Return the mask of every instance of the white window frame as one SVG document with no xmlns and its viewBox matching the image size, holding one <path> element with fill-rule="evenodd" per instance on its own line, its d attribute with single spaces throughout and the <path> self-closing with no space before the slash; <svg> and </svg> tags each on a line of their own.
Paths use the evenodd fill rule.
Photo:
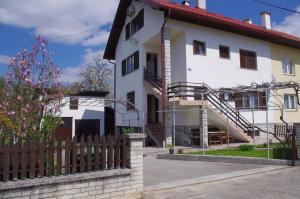
<svg viewBox="0 0 300 199">
<path fill-rule="evenodd" d="M 282 73 L 285 75 L 295 75 L 295 69 L 293 61 L 289 59 L 283 59 L 282 62 Z M 290 65 L 287 65 L 288 62 Z"/>
<path fill-rule="evenodd" d="M 284 97 L 284 109 L 287 110 L 295 110 L 297 109 L 296 96 L 297 95 L 291 94 L 285 94 Z"/>
</svg>

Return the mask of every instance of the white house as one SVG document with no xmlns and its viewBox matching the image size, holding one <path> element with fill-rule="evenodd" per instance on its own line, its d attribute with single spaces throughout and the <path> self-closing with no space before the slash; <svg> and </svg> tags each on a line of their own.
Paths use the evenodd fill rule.
<svg viewBox="0 0 300 199">
<path fill-rule="evenodd" d="M 294 48 L 300 48 L 300 39 L 271 29 L 270 15 L 266 12 L 261 13 L 262 19 L 262 25 L 255 25 L 249 20 L 241 21 L 206 11 L 206 0 L 196 0 L 196 7 L 191 6 L 188 1 L 184 1 L 180 4 L 164 0 L 122 0 L 119 5 L 104 56 L 105 59 L 116 60 L 116 98 L 123 98 L 143 108 L 146 116 L 146 131 L 156 144 L 161 145 L 163 141 L 170 142 L 174 129 L 177 135 L 176 141 L 180 144 L 192 143 L 190 138 L 194 134 L 205 133 L 204 137 L 206 142 L 208 141 L 207 131 L 224 130 L 228 129 L 233 139 L 248 142 L 253 140 L 249 135 L 253 117 L 256 124 L 266 124 L 266 105 L 269 105 L 264 92 L 232 93 L 227 93 L 220 95 L 210 94 L 206 96 L 202 105 L 201 96 L 197 95 L 197 91 L 211 88 L 232 87 L 243 85 L 248 85 L 253 82 L 260 83 L 272 81 L 272 54 L 270 44 L 274 43 Z M 128 109 L 126 124 L 124 125 L 124 119 L 117 115 L 116 124 L 120 129 L 125 126 L 142 127 L 134 120 L 135 114 Z M 273 110 L 268 110 L 268 118 L 270 123 L 275 122 Z M 178 110 L 175 115 L 175 123 L 173 119 L 173 108 Z M 174 97 L 173 92 L 182 90 Z M 206 110 L 201 112 L 201 107 Z"/>
<path fill-rule="evenodd" d="M 79 138 L 83 135 L 97 135 L 101 136 L 105 134 L 105 106 L 104 97 L 109 93 L 105 92 L 87 91 L 83 91 L 64 97 L 61 103 L 63 104 L 60 111 L 60 116 L 62 120 L 61 125 L 57 129 L 55 133 L 56 137 L 65 138 L 73 138 L 76 134 Z"/>
</svg>

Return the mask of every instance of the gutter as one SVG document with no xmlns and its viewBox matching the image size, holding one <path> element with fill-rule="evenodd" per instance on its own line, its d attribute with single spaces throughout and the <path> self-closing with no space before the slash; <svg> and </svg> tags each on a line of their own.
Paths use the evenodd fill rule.
<svg viewBox="0 0 300 199">
<path fill-rule="evenodd" d="M 114 66 L 114 97 L 112 98 L 116 99 L 116 63 L 112 61 L 109 59 L 109 63 L 113 64 Z M 115 136 L 117 134 L 116 119 L 116 100 L 114 100 L 113 104 L 114 102 L 114 132 Z"/>
</svg>

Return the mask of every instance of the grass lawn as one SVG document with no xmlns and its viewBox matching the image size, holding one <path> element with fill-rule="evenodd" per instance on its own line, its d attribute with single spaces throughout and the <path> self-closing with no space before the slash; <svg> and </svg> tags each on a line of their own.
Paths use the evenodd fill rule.
<svg viewBox="0 0 300 199">
<path fill-rule="evenodd" d="M 267 150 L 259 150 L 245 151 L 241 151 L 238 149 L 219 149 L 221 150 L 217 150 L 205 151 L 205 155 L 209 155 L 224 156 L 233 156 L 248 157 L 265 158 L 267 158 Z M 202 155 L 202 151 L 199 151 L 195 152 L 188 153 L 186 154 L 195 155 Z M 274 151 L 270 150 L 270 158 L 273 158 L 273 152 Z"/>
</svg>

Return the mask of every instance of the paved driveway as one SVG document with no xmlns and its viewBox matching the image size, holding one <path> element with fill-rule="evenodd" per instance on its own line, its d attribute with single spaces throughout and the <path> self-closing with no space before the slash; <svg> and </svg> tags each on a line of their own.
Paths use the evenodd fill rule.
<svg viewBox="0 0 300 199">
<path fill-rule="evenodd" d="M 181 199 L 185 198 L 194 199 L 210 198 L 219 199 L 289 199 L 300 199 L 300 167 L 295 167 L 293 168 L 288 168 L 257 174 L 234 178 L 230 179 L 211 182 L 193 185 L 182 187 L 177 187 L 172 189 L 157 191 L 151 193 L 144 196 L 145 199 Z"/>
<path fill-rule="evenodd" d="M 188 179 L 203 177 L 218 174 L 223 174 L 236 171 L 247 170 L 266 167 L 267 166 L 259 165 L 236 164 L 228 163 L 224 163 L 202 162 L 182 161 L 168 160 L 159 160 L 155 158 L 157 157 L 152 156 L 148 156 L 144 158 L 144 186 L 155 185 L 161 183 L 167 183 L 171 181 L 185 180 Z"/>
</svg>

